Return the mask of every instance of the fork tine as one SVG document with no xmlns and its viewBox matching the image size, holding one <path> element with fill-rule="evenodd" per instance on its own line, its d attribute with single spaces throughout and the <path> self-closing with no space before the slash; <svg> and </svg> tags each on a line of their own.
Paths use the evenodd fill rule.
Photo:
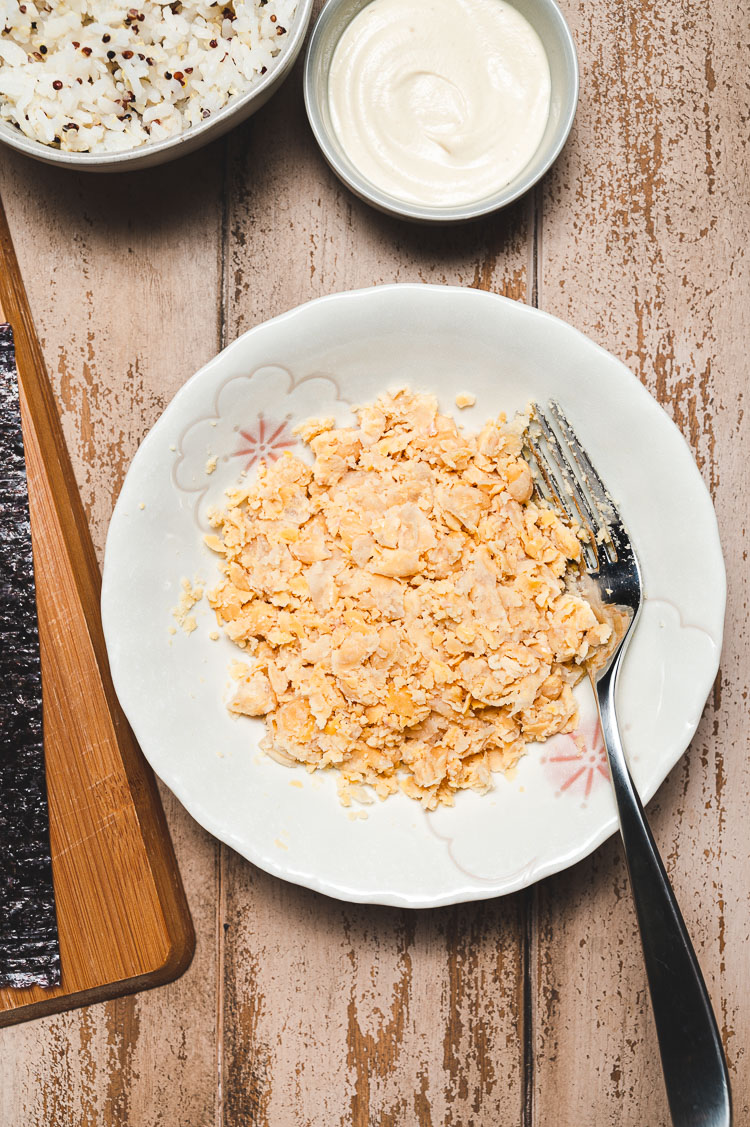
<svg viewBox="0 0 750 1127">
<path fill-rule="evenodd" d="M 543 465 L 543 471 L 556 482 L 555 498 L 571 520 L 582 526 L 589 539 L 583 543 L 587 566 L 590 570 L 598 568 L 600 545 L 598 536 L 602 527 L 601 519 L 585 494 L 545 413 L 538 404 L 533 404 L 534 420 L 538 425 L 543 441 L 538 443 L 531 442 L 532 450 L 537 461 Z"/>
<path fill-rule="evenodd" d="M 529 466 L 535 491 L 544 501 L 558 506 L 562 504 L 556 490 L 550 485 L 540 464 L 537 452 L 527 433 L 523 439 L 522 453 Z"/>
<path fill-rule="evenodd" d="M 565 513 L 571 522 L 581 526 L 587 534 L 587 538 L 581 541 L 585 565 L 589 572 L 596 572 L 599 566 L 598 551 L 593 531 L 582 518 L 577 506 L 573 506 L 566 490 L 560 488 L 552 462 L 547 456 L 542 445 L 534 441 L 527 432 L 524 438 L 523 452 L 530 469 L 535 490 L 540 498 L 550 504 L 556 509 Z"/>
<path fill-rule="evenodd" d="M 527 447 L 534 461 L 529 463 L 535 488 L 542 499 L 553 504 L 557 509 L 563 511 L 568 518 L 573 522 L 581 524 L 581 516 L 572 503 L 567 490 L 561 488 L 554 465 L 541 444 L 528 437 Z"/>
<path fill-rule="evenodd" d="M 557 507 L 563 511 L 570 520 L 580 524 L 585 521 L 574 502 L 570 490 L 560 487 L 566 483 L 558 480 L 560 476 L 560 469 L 556 462 L 549 455 L 541 442 L 535 442 L 530 435 L 528 444 L 536 465 L 531 469 L 536 485 L 541 486 L 540 491 L 545 500 L 551 500 Z"/>
<path fill-rule="evenodd" d="M 580 475 L 582 487 L 595 506 L 616 553 L 632 552 L 631 543 L 617 506 L 606 488 L 574 430 L 558 403 L 550 399 L 548 407 L 569 447 L 570 454 L 576 464 Z"/>
<path fill-rule="evenodd" d="M 617 514 L 615 506 L 596 470 L 567 418 L 558 403 L 551 399 L 548 403 L 548 408 L 563 434 L 570 447 L 572 453 L 585 473 L 585 482 L 594 499 L 605 511 L 609 510 Z"/>
<path fill-rule="evenodd" d="M 593 532 L 569 498 L 566 489 L 559 488 L 555 478 L 555 470 L 541 445 L 531 441 L 527 447 L 536 464 L 536 468 L 530 465 L 534 484 L 539 496 L 550 504 L 559 512 L 563 512 L 572 523 L 582 528 L 586 535 L 581 541 L 582 550 L 586 569 L 593 574 L 599 570 L 599 561 L 596 542 Z"/>
</svg>

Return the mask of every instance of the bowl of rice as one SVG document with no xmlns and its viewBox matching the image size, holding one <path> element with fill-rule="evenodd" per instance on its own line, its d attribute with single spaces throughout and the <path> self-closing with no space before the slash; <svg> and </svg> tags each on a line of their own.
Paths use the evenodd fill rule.
<svg viewBox="0 0 750 1127">
<path fill-rule="evenodd" d="M 300 51 L 311 16 L 313 0 L 175 0 L 5 0 L 0 38 L 0 141 L 43 162 L 99 172 L 149 167 L 188 153 L 225 133 L 260 108 L 284 81 Z"/>
</svg>

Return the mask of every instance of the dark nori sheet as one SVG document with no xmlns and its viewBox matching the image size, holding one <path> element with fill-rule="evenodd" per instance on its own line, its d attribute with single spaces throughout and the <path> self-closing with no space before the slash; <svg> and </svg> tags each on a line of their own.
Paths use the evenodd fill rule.
<svg viewBox="0 0 750 1127">
<path fill-rule="evenodd" d="M 49 825 L 42 727 L 41 671 L 27 483 L 12 331 L 10 325 L 0 325 L 0 986 L 25 987 L 35 984 L 50 986 L 60 983 L 60 959 L 49 841 Z"/>
</svg>

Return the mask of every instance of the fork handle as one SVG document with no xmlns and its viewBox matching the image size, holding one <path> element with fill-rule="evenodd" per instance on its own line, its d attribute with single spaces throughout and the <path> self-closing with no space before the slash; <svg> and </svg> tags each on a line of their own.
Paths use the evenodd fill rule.
<svg viewBox="0 0 750 1127">
<path fill-rule="evenodd" d="M 615 690 L 623 649 L 608 671 L 602 674 L 595 687 L 604 743 L 608 754 L 623 843 L 638 920 L 669 1105 L 674 1127 L 730 1127 L 732 1119 L 730 1089 L 726 1061 L 714 1014 L 697 958 L 627 765 L 615 713 Z"/>
</svg>

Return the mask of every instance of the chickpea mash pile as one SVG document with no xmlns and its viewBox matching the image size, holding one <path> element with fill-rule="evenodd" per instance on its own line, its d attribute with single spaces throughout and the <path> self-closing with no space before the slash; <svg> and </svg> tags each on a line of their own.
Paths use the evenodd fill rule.
<svg viewBox="0 0 750 1127">
<path fill-rule="evenodd" d="M 311 420 L 297 429 L 315 457 L 312 467 L 289 453 L 258 470 L 257 479 L 230 492 L 226 509 L 210 517 L 217 533 L 206 540 L 221 557 L 222 580 L 209 597 L 220 624 L 247 657 L 234 665 L 231 712 L 266 719 L 269 751 L 283 762 L 339 770 L 339 791 L 345 804 L 367 783 L 382 799 L 400 789 L 429 808 L 452 803 L 457 789 L 490 790 L 493 772 L 512 769 L 528 743 L 573 730 L 578 718 L 572 687 L 584 675 L 585 666 L 608 641 L 612 632 L 569 581 L 582 554 L 578 535 L 555 511 L 532 500 L 532 477 L 521 452 L 521 434 L 502 415 L 474 435 L 463 434 L 453 419 L 439 413 L 436 399 L 403 389 L 357 410 L 358 426 L 337 429 L 332 419 Z"/>
</svg>

